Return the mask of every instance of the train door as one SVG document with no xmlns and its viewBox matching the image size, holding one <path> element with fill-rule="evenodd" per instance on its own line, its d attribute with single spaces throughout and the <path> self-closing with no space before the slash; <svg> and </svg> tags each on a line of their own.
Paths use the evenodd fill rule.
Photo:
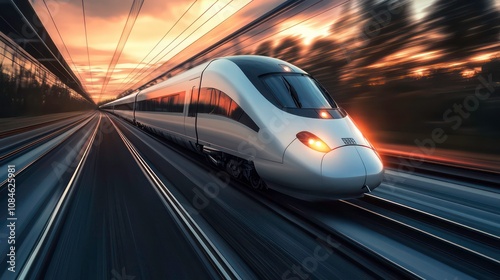
<svg viewBox="0 0 500 280">
<path fill-rule="evenodd" d="M 188 101 L 185 110 L 186 110 L 184 126 L 185 128 L 185 134 L 189 140 L 193 143 L 197 143 L 196 119 L 197 115 L 197 106 L 199 94 L 199 88 L 200 78 L 191 79 L 189 84 L 190 88 L 187 92 L 188 92 L 186 99 Z"/>
</svg>

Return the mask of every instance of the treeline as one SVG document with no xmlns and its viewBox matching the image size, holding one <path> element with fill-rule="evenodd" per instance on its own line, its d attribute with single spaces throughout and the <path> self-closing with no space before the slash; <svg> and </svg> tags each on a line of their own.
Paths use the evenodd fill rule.
<svg viewBox="0 0 500 280">
<path fill-rule="evenodd" d="M 327 88 L 334 98 L 360 123 L 367 125 L 366 131 L 376 142 L 413 145 L 415 140 L 427 138 L 435 127 L 443 127 L 450 135 L 449 139 L 440 146 L 447 148 L 500 154 L 500 148 L 497 144 L 500 140 L 500 73 L 500 12 L 493 2 L 488 0 L 458 1 L 437 0 L 426 9 L 426 15 L 418 19 L 413 8 L 417 0 L 359 0 L 348 2 L 342 6 L 340 16 L 331 20 L 331 36 L 320 38 L 305 46 L 300 36 L 283 38 L 276 42 L 272 39 L 262 42 L 253 50 L 248 49 L 242 53 L 273 56 L 295 64 L 313 75 Z M 458 127 L 447 121 L 444 115 L 451 107 L 453 111 L 455 105 L 474 109 L 465 113 Z M 481 86 L 486 90 L 493 90 L 488 98 L 477 102 L 474 97 L 476 89 Z M 477 59 L 480 55 L 497 53 L 487 61 Z"/>
<path fill-rule="evenodd" d="M 417 20 L 413 6 L 417 4 L 417 0 L 358 0 L 349 1 L 341 6 L 340 16 L 332 21 L 330 28 L 331 36 L 315 40 L 309 46 L 305 46 L 300 36 L 283 38 L 277 43 L 272 39 L 263 42 L 254 50 L 247 50 L 242 52 L 277 57 L 298 65 L 321 79 L 333 89 L 342 89 L 342 93 L 348 93 L 353 86 L 366 86 L 399 80 L 406 84 L 428 82 L 436 78 L 444 78 L 466 83 L 470 76 L 465 77 L 460 73 L 467 69 L 477 70 L 475 75 L 488 72 L 494 74 L 496 80 L 500 81 L 500 66 L 497 61 L 500 56 L 500 12 L 492 0 L 458 1 L 437 0 L 426 9 L 427 15 Z M 470 59 L 475 56 L 496 52 L 498 57 L 483 67 L 481 63 Z M 413 72 L 417 68 L 427 69 L 421 77 L 415 76 Z M 455 66 L 448 66 L 457 63 Z"/>
<path fill-rule="evenodd" d="M 50 84 L 44 79 L 40 82 L 32 73 L 24 69 L 17 75 L 11 75 L 7 73 L 1 64 L 0 66 L 0 117 L 9 117 L 27 115 L 37 115 L 70 111 L 83 110 L 95 108 L 96 106 L 77 94 L 71 94 L 69 89 L 62 85 Z"/>
</svg>

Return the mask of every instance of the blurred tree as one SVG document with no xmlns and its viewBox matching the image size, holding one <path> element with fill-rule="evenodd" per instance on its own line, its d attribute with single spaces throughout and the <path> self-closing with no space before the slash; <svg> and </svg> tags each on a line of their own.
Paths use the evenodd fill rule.
<svg viewBox="0 0 500 280">
<path fill-rule="evenodd" d="M 459 82 L 464 79 L 463 78 L 459 70 L 454 69 L 442 68 L 434 68 L 429 71 L 429 74 L 424 78 L 430 80 L 434 83 L 432 84 L 436 84 L 443 83 L 445 80 L 446 82 L 455 83 Z"/>
<path fill-rule="evenodd" d="M 308 72 L 318 79 L 333 95 L 340 83 L 340 73 L 342 72 L 342 68 L 348 63 L 342 56 L 341 48 L 334 40 L 324 38 L 315 41 L 308 50 L 307 54 L 301 66 Z"/>
<path fill-rule="evenodd" d="M 431 11 L 425 20 L 428 24 L 429 32 L 436 30 L 440 31 L 445 37 L 441 40 L 434 43 L 433 49 L 443 49 L 449 52 L 451 58 L 464 58 L 476 52 L 478 48 L 488 45 L 498 43 L 500 32 L 500 13 L 495 7 L 494 3 L 489 0 L 456 0 L 452 1 L 446 0 L 438 0 L 430 7 Z"/>
<path fill-rule="evenodd" d="M 278 58 L 290 63 L 295 64 L 300 60 L 301 56 L 301 51 L 302 49 L 300 45 L 301 43 L 301 37 L 287 37 L 282 39 L 278 45 L 274 50 L 274 57 Z"/>
<path fill-rule="evenodd" d="M 408 44 L 415 34 L 414 30 L 416 25 L 411 22 L 411 3 L 407 0 L 385 0 L 381 1 L 369 0 L 361 1 L 361 12 L 365 22 L 361 28 L 364 45 L 359 51 L 361 60 L 359 67 L 362 67 L 370 65 L 401 49 Z"/>
<path fill-rule="evenodd" d="M 496 58 L 486 63 L 482 66 L 482 73 L 487 76 L 491 74 L 492 76 L 492 80 L 498 82 L 500 82 L 500 58 Z"/>
<path fill-rule="evenodd" d="M 41 83 L 37 80 L 35 75 L 29 70 L 22 68 L 16 71 L 14 75 L 10 75 L 4 67 L 0 64 L 0 117 L 6 117 L 26 115 L 34 115 L 69 111 L 91 109 L 95 106 L 82 97 L 71 95 L 69 89 L 59 82 L 52 85 L 48 85 L 46 74 L 41 79 Z"/>
<path fill-rule="evenodd" d="M 268 56 L 272 56 L 273 55 L 273 51 L 272 42 L 270 41 L 264 41 L 258 46 L 254 53 L 256 55 Z"/>
<path fill-rule="evenodd" d="M 0 64 L 0 107 L 4 113 L 4 114 L 9 115 L 10 115 L 15 106 L 14 107 L 13 101 L 12 90 L 14 86 L 10 78 L 10 77 L 11 76 L 4 72 L 4 69 L 3 64 Z"/>
<path fill-rule="evenodd" d="M 330 31 L 332 34 L 341 33 L 354 26 L 359 23 L 358 22 L 358 15 L 355 8 L 354 1 L 348 1 L 344 3 L 343 3 L 341 7 L 340 8 L 341 10 L 339 16 L 336 20 L 330 27 Z"/>
</svg>

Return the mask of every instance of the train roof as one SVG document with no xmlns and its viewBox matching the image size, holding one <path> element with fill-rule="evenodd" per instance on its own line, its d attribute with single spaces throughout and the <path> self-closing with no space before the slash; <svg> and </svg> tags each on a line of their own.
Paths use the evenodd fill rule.
<svg viewBox="0 0 500 280">
<path fill-rule="evenodd" d="M 280 59 L 256 55 L 238 55 L 236 56 L 231 56 L 216 58 L 192 68 L 182 73 L 157 84 L 140 91 L 145 93 L 156 90 L 157 88 L 175 84 L 181 81 L 192 79 L 200 76 L 202 71 L 213 61 L 218 60 L 228 60 L 236 64 L 255 85 L 259 76 L 271 73 L 283 73 L 285 72 L 307 74 L 302 69 Z M 103 105 L 100 107 L 107 107 L 107 106 L 133 102 L 135 97 L 139 91 L 137 91 L 131 94 Z"/>
<path fill-rule="evenodd" d="M 294 65 L 279 59 L 270 57 L 255 55 L 240 55 L 238 56 L 231 56 L 220 58 L 229 60 L 236 64 L 248 77 L 256 77 L 267 74 L 272 73 L 281 73 L 286 72 L 306 74 L 306 72 Z"/>
</svg>

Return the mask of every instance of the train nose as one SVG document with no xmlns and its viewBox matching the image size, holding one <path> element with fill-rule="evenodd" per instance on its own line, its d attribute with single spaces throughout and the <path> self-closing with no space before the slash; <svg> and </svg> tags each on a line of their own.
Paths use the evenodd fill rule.
<svg viewBox="0 0 500 280">
<path fill-rule="evenodd" d="M 372 189 L 376 187 L 381 183 L 383 176 L 383 166 L 376 153 L 372 149 L 362 146 L 345 146 L 333 150 L 329 152 L 323 157 L 321 167 L 321 172 L 323 184 L 333 186 L 338 190 L 347 194 L 358 195 L 367 191 L 365 185 Z"/>
</svg>

